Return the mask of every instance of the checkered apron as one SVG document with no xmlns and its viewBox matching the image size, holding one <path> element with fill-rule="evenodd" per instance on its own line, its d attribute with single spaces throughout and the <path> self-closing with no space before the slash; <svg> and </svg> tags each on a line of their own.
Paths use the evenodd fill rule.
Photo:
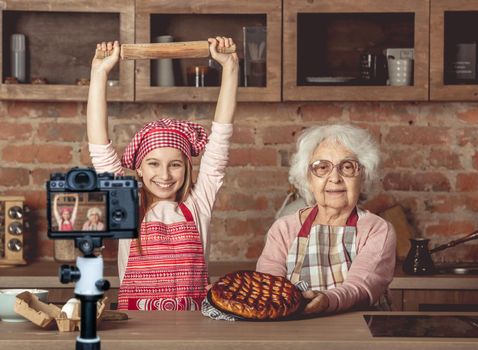
<svg viewBox="0 0 478 350">
<path fill-rule="evenodd" d="M 356 255 L 356 224 L 359 219 L 355 208 L 346 222 L 346 227 L 322 225 L 312 226 L 318 212 L 318 208 L 316 205 L 312 210 L 302 226 L 296 239 L 294 240 L 287 257 L 287 277 L 294 284 L 300 281 L 306 281 L 309 285 L 310 289 L 320 291 L 334 288 L 342 284 L 346 278 L 353 259 Z"/>
<path fill-rule="evenodd" d="M 201 303 L 207 293 L 205 288 L 208 283 L 208 275 L 201 238 L 191 213 L 185 205 L 180 202 L 179 206 L 187 221 L 167 225 L 160 222 L 143 222 L 141 229 L 141 254 L 136 240 L 132 241 L 127 265 L 124 278 L 119 290 L 118 301 L 118 309 L 123 310 L 200 310 Z"/>
</svg>

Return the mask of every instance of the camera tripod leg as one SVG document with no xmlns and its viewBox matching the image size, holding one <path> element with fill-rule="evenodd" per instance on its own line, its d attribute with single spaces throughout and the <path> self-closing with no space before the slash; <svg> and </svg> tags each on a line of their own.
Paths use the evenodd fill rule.
<svg viewBox="0 0 478 350">
<path fill-rule="evenodd" d="M 76 350 L 100 350 L 100 339 L 96 333 L 96 325 L 97 305 L 97 301 L 101 299 L 102 295 L 75 295 L 81 302 L 81 320 L 80 335 L 77 339 L 76 346 Z"/>
</svg>

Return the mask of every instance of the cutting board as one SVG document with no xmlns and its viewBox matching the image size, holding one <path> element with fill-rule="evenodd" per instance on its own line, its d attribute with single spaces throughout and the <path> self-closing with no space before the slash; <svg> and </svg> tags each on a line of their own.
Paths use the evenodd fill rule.
<svg viewBox="0 0 478 350">
<path fill-rule="evenodd" d="M 128 315 L 127 314 L 122 312 L 109 310 L 105 310 L 102 315 L 101 319 L 103 320 L 101 321 L 115 321 L 126 320 L 128 319 Z"/>
<path fill-rule="evenodd" d="M 411 227 L 409 224 L 404 211 L 400 205 L 396 205 L 378 214 L 379 216 L 388 221 L 392 224 L 396 232 L 397 236 L 397 247 L 396 251 L 397 255 L 397 259 L 404 260 L 410 248 L 410 244 L 409 239 L 415 236 Z"/>
</svg>

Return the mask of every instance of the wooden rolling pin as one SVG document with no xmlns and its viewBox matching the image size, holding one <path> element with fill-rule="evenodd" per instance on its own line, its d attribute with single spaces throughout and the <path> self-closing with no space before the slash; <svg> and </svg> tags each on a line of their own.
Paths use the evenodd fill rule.
<svg viewBox="0 0 478 350">
<path fill-rule="evenodd" d="M 208 41 L 191 41 L 187 42 L 156 43 L 140 44 L 121 44 L 120 58 L 125 59 L 131 59 L 136 60 L 143 59 L 152 60 L 150 59 L 175 58 L 194 58 L 209 57 L 210 54 Z M 236 46 L 232 45 L 231 47 L 219 49 L 217 50 L 221 53 L 232 53 L 236 52 Z"/>
</svg>

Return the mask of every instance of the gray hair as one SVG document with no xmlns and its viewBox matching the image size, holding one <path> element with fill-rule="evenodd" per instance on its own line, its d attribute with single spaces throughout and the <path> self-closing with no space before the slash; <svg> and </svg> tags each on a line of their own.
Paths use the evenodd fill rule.
<svg viewBox="0 0 478 350">
<path fill-rule="evenodd" d="M 373 184 L 379 177 L 378 170 L 380 162 L 380 152 L 377 144 L 369 132 L 361 128 L 347 124 L 333 124 L 331 125 L 319 126 L 311 127 L 303 131 L 297 142 L 297 150 L 293 155 L 291 159 L 291 166 L 289 172 L 289 182 L 296 187 L 299 193 L 305 200 L 308 205 L 314 205 L 316 202 L 312 192 L 309 189 L 308 173 L 309 169 L 309 164 L 314 151 L 325 140 L 337 142 L 350 150 L 356 155 L 358 160 L 363 167 L 363 182 L 360 196 L 363 200 L 366 194 L 371 188 Z"/>
<path fill-rule="evenodd" d="M 93 207 L 89 208 L 86 215 L 88 219 L 92 216 L 92 215 L 97 214 L 99 219 L 103 218 L 102 217 L 102 211 L 97 207 Z"/>
</svg>

